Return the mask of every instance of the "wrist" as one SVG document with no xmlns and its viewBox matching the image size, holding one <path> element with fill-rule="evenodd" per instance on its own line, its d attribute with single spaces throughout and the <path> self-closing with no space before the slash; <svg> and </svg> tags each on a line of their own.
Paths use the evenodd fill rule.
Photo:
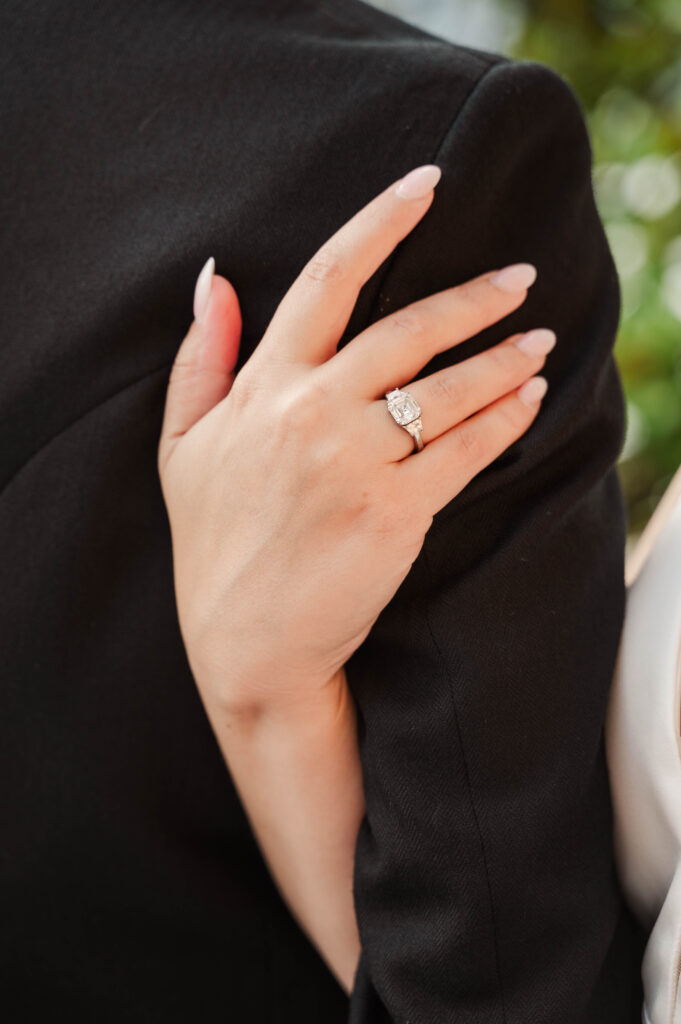
<svg viewBox="0 0 681 1024">
<path fill-rule="evenodd" d="M 248 695 L 238 697 L 223 688 L 196 680 L 201 697 L 208 710 L 219 715 L 222 722 L 231 729 L 245 731 L 266 726 L 292 728 L 299 728 L 309 722 L 317 728 L 321 721 L 331 726 L 345 722 L 349 716 L 354 717 L 354 707 L 343 666 L 328 680 L 324 684 L 305 685 L 301 679 L 287 688 L 283 688 L 275 695 L 269 692 L 265 697 L 259 698 L 257 684 L 240 689 Z"/>
</svg>

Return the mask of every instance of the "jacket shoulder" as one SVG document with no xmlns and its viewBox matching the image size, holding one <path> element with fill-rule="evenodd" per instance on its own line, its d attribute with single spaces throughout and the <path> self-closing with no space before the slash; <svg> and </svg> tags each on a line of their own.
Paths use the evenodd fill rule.
<svg viewBox="0 0 681 1024">
<path fill-rule="evenodd" d="M 556 70 L 537 61 L 515 58 L 494 51 L 471 47 L 440 37 L 360 0 L 309 0 L 308 13 L 318 30 L 317 43 L 324 34 L 327 55 L 340 46 L 351 65 L 359 58 L 363 68 L 362 80 L 368 100 L 384 91 L 401 90 L 410 109 L 419 104 L 438 111 L 440 127 L 454 122 L 464 107 L 483 108 L 487 102 L 513 108 L 531 120 L 546 110 L 554 117 L 585 121 L 584 110 L 572 85 Z"/>
</svg>

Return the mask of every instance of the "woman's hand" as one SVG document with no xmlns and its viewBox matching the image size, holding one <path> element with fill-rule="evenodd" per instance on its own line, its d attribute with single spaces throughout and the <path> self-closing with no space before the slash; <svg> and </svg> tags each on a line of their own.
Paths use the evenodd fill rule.
<svg viewBox="0 0 681 1024">
<path fill-rule="evenodd" d="M 158 468 L 170 523 L 179 624 L 197 685 L 226 709 L 251 712 L 309 700 L 339 674 L 403 581 L 420 550 L 434 515 L 528 428 L 539 408 L 544 378 L 519 392 L 520 386 L 539 371 L 555 338 L 549 330 L 536 333 L 540 351 L 519 348 L 516 334 L 495 347 L 422 379 L 415 375 L 437 354 L 467 339 L 519 307 L 536 273 L 528 263 L 498 273 L 492 271 L 389 314 L 336 351 L 362 286 L 429 209 L 440 171 L 426 166 L 408 174 L 403 195 L 393 183 L 339 229 L 308 262 L 281 301 L 261 341 L 237 377 L 233 376 L 241 325 L 237 296 L 224 278 L 212 277 L 210 261 L 197 283 L 194 323 L 179 349 L 170 377 L 158 454 Z M 389 414 L 384 394 L 397 386 L 406 387 L 422 407 L 424 450 L 414 454 L 412 437 Z"/>
</svg>

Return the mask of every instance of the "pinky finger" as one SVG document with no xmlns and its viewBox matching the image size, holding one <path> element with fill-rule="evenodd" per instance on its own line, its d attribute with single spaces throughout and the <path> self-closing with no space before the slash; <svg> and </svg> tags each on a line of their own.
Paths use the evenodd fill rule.
<svg viewBox="0 0 681 1024">
<path fill-rule="evenodd" d="M 527 431 L 537 414 L 548 385 L 544 377 L 534 376 L 514 391 L 510 392 L 431 441 L 419 452 L 408 456 L 399 463 L 403 483 L 408 489 L 407 493 L 421 494 L 429 515 L 434 515 L 460 493 L 479 472 L 489 465 Z"/>
</svg>

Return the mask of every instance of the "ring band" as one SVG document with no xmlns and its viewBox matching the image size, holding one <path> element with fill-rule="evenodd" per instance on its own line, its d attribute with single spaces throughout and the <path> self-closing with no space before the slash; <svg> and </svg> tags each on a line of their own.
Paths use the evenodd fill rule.
<svg viewBox="0 0 681 1024">
<path fill-rule="evenodd" d="M 414 452 L 421 451 L 424 446 L 421 436 L 422 427 L 420 407 L 414 398 L 408 391 L 399 388 L 395 388 L 384 395 L 387 400 L 388 409 L 396 423 L 406 429 L 413 438 L 415 443 Z"/>
</svg>

